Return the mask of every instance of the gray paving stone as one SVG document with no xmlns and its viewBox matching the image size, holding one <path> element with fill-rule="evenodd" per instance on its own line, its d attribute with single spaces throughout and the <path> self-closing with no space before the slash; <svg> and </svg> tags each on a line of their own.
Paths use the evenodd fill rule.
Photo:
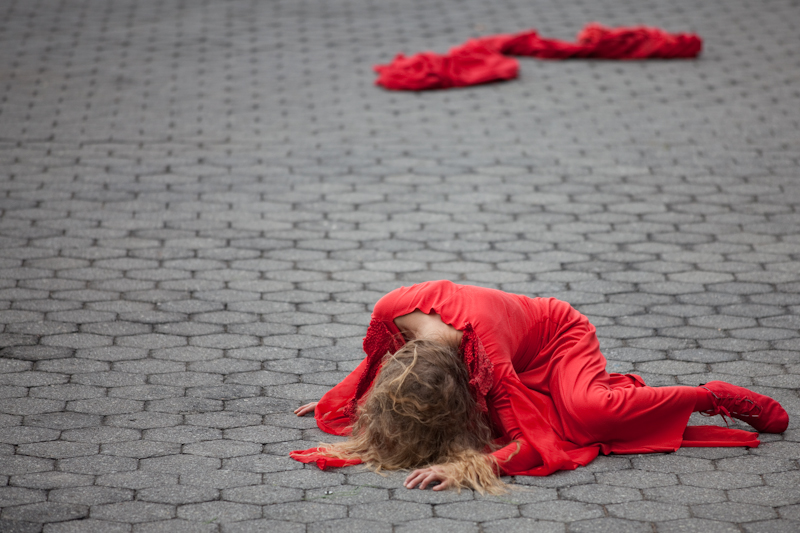
<svg viewBox="0 0 800 533">
<path fill-rule="evenodd" d="M 690 510 L 695 517 L 713 520 L 725 521 L 729 521 L 737 523 L 771 519 L 777 516 L 776 511 L 770 507 L 746 503 L 723 502 L 714 504 L 690 505 Z"/>
<path fill-rule="evenodd" d="M 678 481 L 676 477 L 672 474 L 665 474 L 650 472 L 643 472 L 639 470 L 627 470 L 618 472 L 608 472 L 598 473 L 595 477 L 599 483 L 617 486 L 628 487 L 643 489 L 653 487 L 669 486 L 676 485 Z"/>
<path fill-rule="evenodd" d="M 723 490 L 688 486 L 679 486 L 677 487 L 661 487 L 644 489 L 643 493 L 646 499 L 656 501 L 671 503 L 689 504 L 712 503 L 721 502 L 727 500 Z"/>
<path fill-rule="evenodd" d="M 477 523 L 460 520 L 454 520 L 446 518 L 428 518 L 430 519 L 411 520 L 397 527 L 397 530 L 403 532 L 414 532 L 431 531 L 454 532 L 459 531 L 474 532 L 478 531 Z"/>
<path fill-rule="evenodd" d="M 528 518 L 514 518 L 488 522 L 483 525 L 484 530 L 491 533 L 508 532 L 512 533 L 530 531 L 540 531 L 548 533 L 561 533 L 565 531 L 566 525 L 560 523 L 547 521 L 535 520 Z"/>
<path fill-rule="evenodd" d="M 62 432 L 61 438 L 68 441 L 99 444 L 123 442 L 134 441 L 140 439 L 141 433 L 135 429 L 117 428 L 100 426 L 96 427 L 83 427 L 76 429 L 72 429 Z"/>
<path fill-rule="evenodd" d="M 46 493 L 41 490 L 36 490 L 18 487 L 1 486 L 0 489 L 0 507 L 4 507 L 45 501 L 47 497 Z"/>
<path fill-rule="evenodd" d="M 149 458 L 140 460 L 139 465 L 142 470 L 163 473 L 177 473 L 216 471 L 222 463 L 219 459 L 210 457 L 203 457 L 188 455 L 170 455 L 166 456 Z"/>
<path fill-rule="evenodd" d="M 542 520 L 554 520 L 560 522 L 570 522 L 591 519 L 601 517 L 604 515 L 602 507 L 596 504 L 592 504 L 562 500 L 555 500 L 551 501 L 525 505 L 520 508 L 522 516 Z"/>
<path fill-rule="evenodd" d="M 781 518 L 793 520 L 798 520 L 798 515 L 799 515 L 798 511 L 800 511 L 800 506 L 796 505 L 787 506 L 779 509 L 779 511 Z"/>
<path fill-rule="evenodd" d="M 436 504 L 463 501 L 471 501 L 475 499 L 472 491 L 463 490 L 462 492 L 452 491 L 439 491 L 412 489 L 414 490 L 402 489 L 394 490 L 393 499 L 419 503 Z M 351 480 L 357 476 L 349 476 Z M 402 480 L 398 480 L 398 488 Z"/>
<path fill-rule="evenodd" d="M 610 516 L 631 520 L 636 520 L 656 522 L 689 518 L 690 514 L 687 506 L 683 505 L 655 502 L 642 501 L 640 502 L 630 502 L 621 504 L 617 504 L 606 506 Z"/>
<path fill-rule="evenodd" d="M 350 508 L 350 516 L 354 518 L 369 519 L 374 519 L 382 522 L 399 523 L 405 522 L 410 520 L 423 519 L 431 517 L 431 511 L 429 506 L 409 502 L 391 501 L 384 502 L 376 502 L 368 504 L 355 505 Z"/>
<path fill-rule="evenodd" d="M 0 518 L 0 527 L 2 527 L 4 531 L 8 531 L 10 533 L 39 533 L 42 529 L 42 524 L 38 523 L 10 520 Z"/>
<path fill-rule="evenodd" d="M 519 516 L 519 511 L 516 506 L 502 503 L 481 501 L 479 502 L 464 502 L 444 503 L 436 506 L 435 511 L 437 517 L 447 518 L 457 520 L 496 520 L 508 518 L 514 518 Z"/>
<path fill-rule="evenodd" d="M 338 505 L 329 505 L 313 502 L 301 502 L 303 501 L 267 505 L 263 507 L 263 513 L 264 517 L 272 520 L 284 520 L 288 521 L 309 523 L 314 522 L 325 522 L 331 520 L 344 518 L 347 514 L 346 507 Z"/>
<path fill-rule="evenodd" d="M 41 489 L 51 489 L 91 485 L 93 482 L 93 476 L 59 472 L 44 472 L 12 476 L 10 482 L 16 486 Z"/>
<path fill-rule="evenodd" d="M 647 455 L 645 456 L 638 456 L 632 459 L 632 463 L 635 468 L 649 471 L 678 474 L 683 473 L 693 473 L 713 470 L 713 466 L 710 461 L 697 458 L 691 458 L 672 455 Z"/>
<path fill-rule="evenodd" d="M 104 520 L 133 523 L 149 522 L 166 519 L 173 517 L 175 512 L 174 507 L 169 505 L 135 501 L 122 502 L 100 505 L 96 505 L 92 507 L 92 518 Z"/>
<path fill-rule="evenodd" d="M 24 474 L 36 472 L 46 472 L 54 469 L 54 460 L 33 457 L 19 456 L 4 456 L 0 458 L 0 470 L 6 475 Z"/>
<path fill-rule="evenodd" d="M 225 429 L 252 425 L 257 424 L 261 421 L 261 417 L 256 415 L 231 411 L 216 412 L 187 415 L 185 417 L 186 423 L 192 426 L 197 426 L 207 428 L 212 428 Z"/>
<path fill-rule="evenodd" d="M 85 519 L 78 521 L 73 521 L 45 524 L 43 531 L 49 533 L 127 533 L 131 531 L 131 526 L 128 524 L 124 524 L 117 522 L 89 519 Z"/>
<path fill-rule="evenodd" d="M 259 472 L 263 473 L 282 472 L 302 469 L 302 465 L 290 459 L 283 452 L 269 451 L 272 453 L 280 453 L 280 455 L 261 454 L 257 455 L 236 457 L 223 460 L 223 467 L 227 469 L 248 472 Z M 288 448 L 293 448 L 297 446 L 294 442 L 288 443 Z"/>
<path fill-rule="evenodd" d="M 569 525 L 567 530 L 571 533 L 596 532 L 637 533 L 640 532 L 652 531 L 651 525 L 647 523 L 610 517 L 574 522 Z"/>
<path fill-rule="evenodd" d="M 743 525 L 744 529 L 749 532 L 751 531 L 756 532 L 756 531 L 771 532 L 784 532 L 791 531 L 797 527 L 797 522 L 792 520 L 771 520 L 767 521 L 757 522 Z"/>
<path fill-rule="evenodd" d="M 58 431 L 43 428 L 19 426 L 5 428 L 2 435 L 0 435 L 0 442 L 11 444 L 20 445 L 50 441 L 57 439 L 59 435 Z"/>
<path fill-rule="evenodd" d="M 64 458 L 95 455 L 99 451 L 99 446 L 95 444 L 85 443 L 77 443 L 60 441 L 42 443 L 41 442 L 20 445 L 16 446 L 18 455 L 26 455 L 45 458 L 60 459 Z"/>
<path fill-rule="evenodd" d="M 767 485 L 779 487 L 783 487 L 792 488 L 797 486 L 796 482 L 800 477 L 800 471 L 789 471 L 787 472 L 782 472 L 771 474 L 766 474 L 762 476 Z"/>
<path fill-rule="evenodd" d="M 226 402 L 226 406 L 231 412 L 252 413 L 262 415 L 267 415 L 285 413 L 291 412 L 298 403 L 289 399 L 277 398 L 272 398 L 263 396 L 258 398 L 240 398 Z M 241 440 L 249 440 L 246 437 Z"/>
<path fill-rule="evenodd" d="M 526 487 L 516 484 L 512 484 L 512 478 L 508 477 L 500 478 L 506 485 L 508 492 L 504 494 L 497 495 L 474 493 L 474 496 L 477 501 L 486 501 L 514 505 L 518 505 L 554 500 L 558 498 L 558 491 L 550 488 Z"/>
<path fill-rule="evenodd" d="M 681 482 L 687 485 L 698 486 L 710 488 L 731 489 L 760 485 L 762 484 L 761 478 L 756 475 L 750 474 L 723 472 L 707 472 L 700 475 L 684 474 L 680 475 Z"/>
<path fill-rule="evenodd" d="M 307 530 L 305 524 L 281 520 L 264 519 L 260 520 L 256 520 L 236 522 L 231 524 L 225 524 L 221 526 L 224 533 L 254 533 L 262 531 L 273 531 L 277 533 L 302 533 Z"/>
<path fill-rule="evenodd" d="M 261 510 L 260 506 L 237 503 L 219 501 L 221 502 L 211 502 L 183 505 L 178 508 L 178 517 L 197 522 L 202 522 L 217 521 L 225 523 L 246 520 L 250 520 L 261 517 Z"/>
<path fill-rule="evenodd" d="M 154 487 L 142 489 L 137 491 L 137 500 L 175 505 L 213 501 L 219 497 L 219 490 L 208 487 L 196 487 L 180 485 L 168 485 L 161 487 Z"/>
<path fill-rule="evenodd" d="M 660 533 L 669 533 L 687 531 L 707 531 L 711 533 L 733 533 L 740 530 L 736 525 L 729 522 L 725 522 L 693 518 L 662 522 L 657 524 L 657 531 Z"/>
<path fill-rule="evenodd" d="M 578 469 L 571 471 L 560 471 L 545 477 L 538 477 L 518 476 L 514 478 L 515 483 L 524 486 L 528 485 L 540 487 L 566 487 L 594 482 L 595 475 L 585 469 Z"/>
<path fill-rule="evenodd" d="M 120 415 L 106 416 L 106 422 L 109 426 L 142 429 L 146 429 L 171 426 L 182 422 L 182 417 L 179 415 L 173 415 L 162 413 L 135 413 Z"/>
<path fill-rule="evenodd" d="M 218 530 L 218 524 L 199 523 L 180 519 L 171 519 L 169 520 L 163 520 L 134 524 L 132 530 L 136 533 L 152 532 L 157 533 L 170 533 L 174 532 L 179 533 L 216 533 Z"/>
<path fill-rule="evenodd" d="M 93 486 L 93 487 L 86 486 L 84 487 L 74 487 L 51 490 L 48 496 L 49 501 L 63 503 L 80 504 L 89 506 L 120 502 L 132 500 L 134 494 L 132 490 L 104 487 Z"/>
<path fill-rule="evenodd" d="M 307 531 L 315 533 L 331 533 L 343 530 L 355 532 L 377 532 L 386 533 L 392 530 L 391 525 L 375 521 L 344 518 L 342 519 L 330 520 L 323 522 L 312 523 L 308 525 Z"/>
<path fill-rule="evenodd" d="M 128 471 L 130 472 L 114 473 L 98 476 L 96 483 L 99 485 L 119 488 L 140 489 L 177 484 L 178 478 L 178 474 L 156 472 L 140 471 Z"/>
<path fill-rule="evenodd" d="M 83 505 L 48 502 L 41 502 L 5 508 L 2 512 L 2 518 L 6 520 L 45 523 L 80 519 L 86 517 L 89 511 L 87 506 Z"/>
<path fill-rule="evenodd" d="M 0 418 L 0 426 L 7 428 L 19 425 L 23 419 L 21 416 L 15 416 L 3 414 Z M 4 447 L 9 447 L 13 448 L 13 445 L 9 444 L 5 444 Z"/>
<path fill-rule="evenodd" d="M 63 410 L 65 403 L 62 401 L 39 399 L 38 398 L 16 398 L 4 399 L 4 405 L 3 409 L 5 414 L 20 415 L 35 415 L 47 413 L 54 413 Z"/>
<path fill-rule="evenodd" d="M 752 487 L 728 491 L 730 501 L 752 504 L 757 504 L 774 507 L 789 505 L 800 503 L 800 489 L 794 487 L 790 488 L 784 487 Z"/>
<path fill-rule="evenodd" d="M 262 481 L 262 476 L 258 473 L 229 470 L 217 470 L 211 471 L 186 472 L 182 473 L 180 479 L 182 484 L 191 486 L 210 487 L 221 489 L 234 487 L 258 485 Z"/>
<path fill-rule="evenodd" d="M 265 482 L 273 486 L 281 486 L 293 488 L 302 488 L 307 489 L 321 487 L 327 487 L 339 484 L 344 480 L 343 475 L 335 472 L 325 472 L 314 470 L 303 470 L 301 471 L 277 472 L 266 477 Z"/>
<path fill-rule="evenodd" d="M 97 455 L 98 456 L 75 457 L 71 457 L 58 460 L 57 466 L 59 470 L 71 473 L 97 475 L 136 470 L 138 461 L 134 458 Z"/>
<path fill-rule="evenodd" d="M 222 499 L 228 501 L 260 505 L 266 505 L 293 501 L 297 501 L 303 497 L 303 491 L 300 489 L 291 489 L 284 487 L 273 487 L 265 485 L 253 485 L 247 486 L 229 488 L 222 490 Z"/>
<path fill-rule="evenodd" d="M 581 486 L 566 488 L 561 490 L 561 495 L 566 498 L 586 503 L 608 504 L 629 502 L 643 499 L 642 498 L 640 491 L 636 489 L 627 487 L 616 487 L 597 485 L 585 485 Z"/>
<path fill-rule="evenodd" d="M 239 441 L 227 439 L 222 440 L 206 441 L 198 443 L 187 444 L 183 446 L 183 452 L 189 454 L 210 457 L 227 458 L 260 453 L 262 448 L 260 444 Z"/>
</svg>

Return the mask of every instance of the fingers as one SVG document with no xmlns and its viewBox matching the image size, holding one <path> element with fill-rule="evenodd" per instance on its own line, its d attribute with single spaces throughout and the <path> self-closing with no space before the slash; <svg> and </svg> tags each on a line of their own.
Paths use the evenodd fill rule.
<svg viewBox="0 0 800 533">
<path fill-rule="evenodd" d="M 418 469 L 413 471 L 406 479 L 404 486 L 407 488 L 411 489 L 425 481 L 426 477 L 430 472 L 430 468 L 426 468 L 424 469 Z M 424 484 L 419 487 L 424 489 Z"/>
<path fill-rule="evenodd" d="M 294 414 L 298 416 L 303 416 L 309 412 L 313 412 L 318 402 L 311 402 L 304 405 L 294 410 Z"/>
<path fill-rule="evenodd" d="M 440 483 L 432 488 L 433 491 L 440 491 L 448 489 L 450 486 L 450 481 L 449 479 L 445 479 L 440 481 Z"/>
<path fill-rule="evenodd" d="M 420 481 L 423 475 L 423 470 L 418 469 L 413 471 L 412 473 L 408 475 L 404 483 L 404 486 L 409 489 L 414 488 Z"/>
<path fill-rule="evenodd" d="M 418 469 L 412 472 L 406 479 L 404 486 L 409 489 L 412 489 L 418 485 L 422 491 L 432 483 L 436 482 L 440 483 L 432 488 L 437 491 L 447 489 L 450 485 L 449 481 L 444 475 L 433 468 L 429 467 L 430 468 Z"/>
</svg>

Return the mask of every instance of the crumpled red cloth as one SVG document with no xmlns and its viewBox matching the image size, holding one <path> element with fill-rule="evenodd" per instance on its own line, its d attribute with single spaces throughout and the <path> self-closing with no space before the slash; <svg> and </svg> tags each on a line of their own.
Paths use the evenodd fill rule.
<svg viewBox="0 0 800 533">
<path fill-rule="evenodd" d="M 518 62 L 506 55 L 528 56 L 544 59 L 590 58 L 623 60 L 693 58 L 701 52 L 702 39 L 694 34 L 671 34 L 658 28 L 649 27 L 609 28 L 597 23 L 590 23 L 579 33 L 575 43 L 543 38 L 534 30 L 511 35 L 503 34 L 472 39 L 442 55 L 427 51 L 408 57 L 398 54 L 391 63 L 373 67 L 378 74 L 376 84 L 392 90 L 411 90 L 415 91 L 467 86 L 516 78 L 518 74 Z"/>
</svg>

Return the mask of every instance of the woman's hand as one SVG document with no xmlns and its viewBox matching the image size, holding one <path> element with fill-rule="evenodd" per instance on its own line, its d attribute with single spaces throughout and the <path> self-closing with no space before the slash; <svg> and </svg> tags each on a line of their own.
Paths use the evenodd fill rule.
<svg viewBox="0 0 800 533">
<path fill-rule="evenodd" d="M 318 402 L 311 402 L 304 405 L 293 411 L 298 417 L 303 416 L 310 412 L 313 412 Z"/>
<path fill-rule="evenodd" d="M 404 485 L 407 489 L 414 489 L 418 484 L 420 489 L 425 489 L 431 482 L 438 482 L 438 485 L 433 486 L 432 490 L 437 491 L 445 490 L 451 486 L 452 480 L 446 476 L 441 466 L 436 465 L 426 468 L 414 470 L 405 480 Z"/>
</svg>

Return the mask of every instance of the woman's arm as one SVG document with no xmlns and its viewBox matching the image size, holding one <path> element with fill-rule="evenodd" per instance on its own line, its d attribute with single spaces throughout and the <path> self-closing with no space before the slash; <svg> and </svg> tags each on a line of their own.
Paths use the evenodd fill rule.
<svg viewBox="0 0 800 533">
<path fill-rule="evenodd" d="M 454 327 L 446 323 L 442 320 L 441 316 L 435 313 L 426 314 L 420 310 L 416 310 L 411 313 L 400 316 L 394 319 L 395 324 L 401 332 L 406 340 L 417 339 L 421 339 L 442 342 L 449 345 L 458 346 L 461 341 L 462 333 Z"/>
</svg>

